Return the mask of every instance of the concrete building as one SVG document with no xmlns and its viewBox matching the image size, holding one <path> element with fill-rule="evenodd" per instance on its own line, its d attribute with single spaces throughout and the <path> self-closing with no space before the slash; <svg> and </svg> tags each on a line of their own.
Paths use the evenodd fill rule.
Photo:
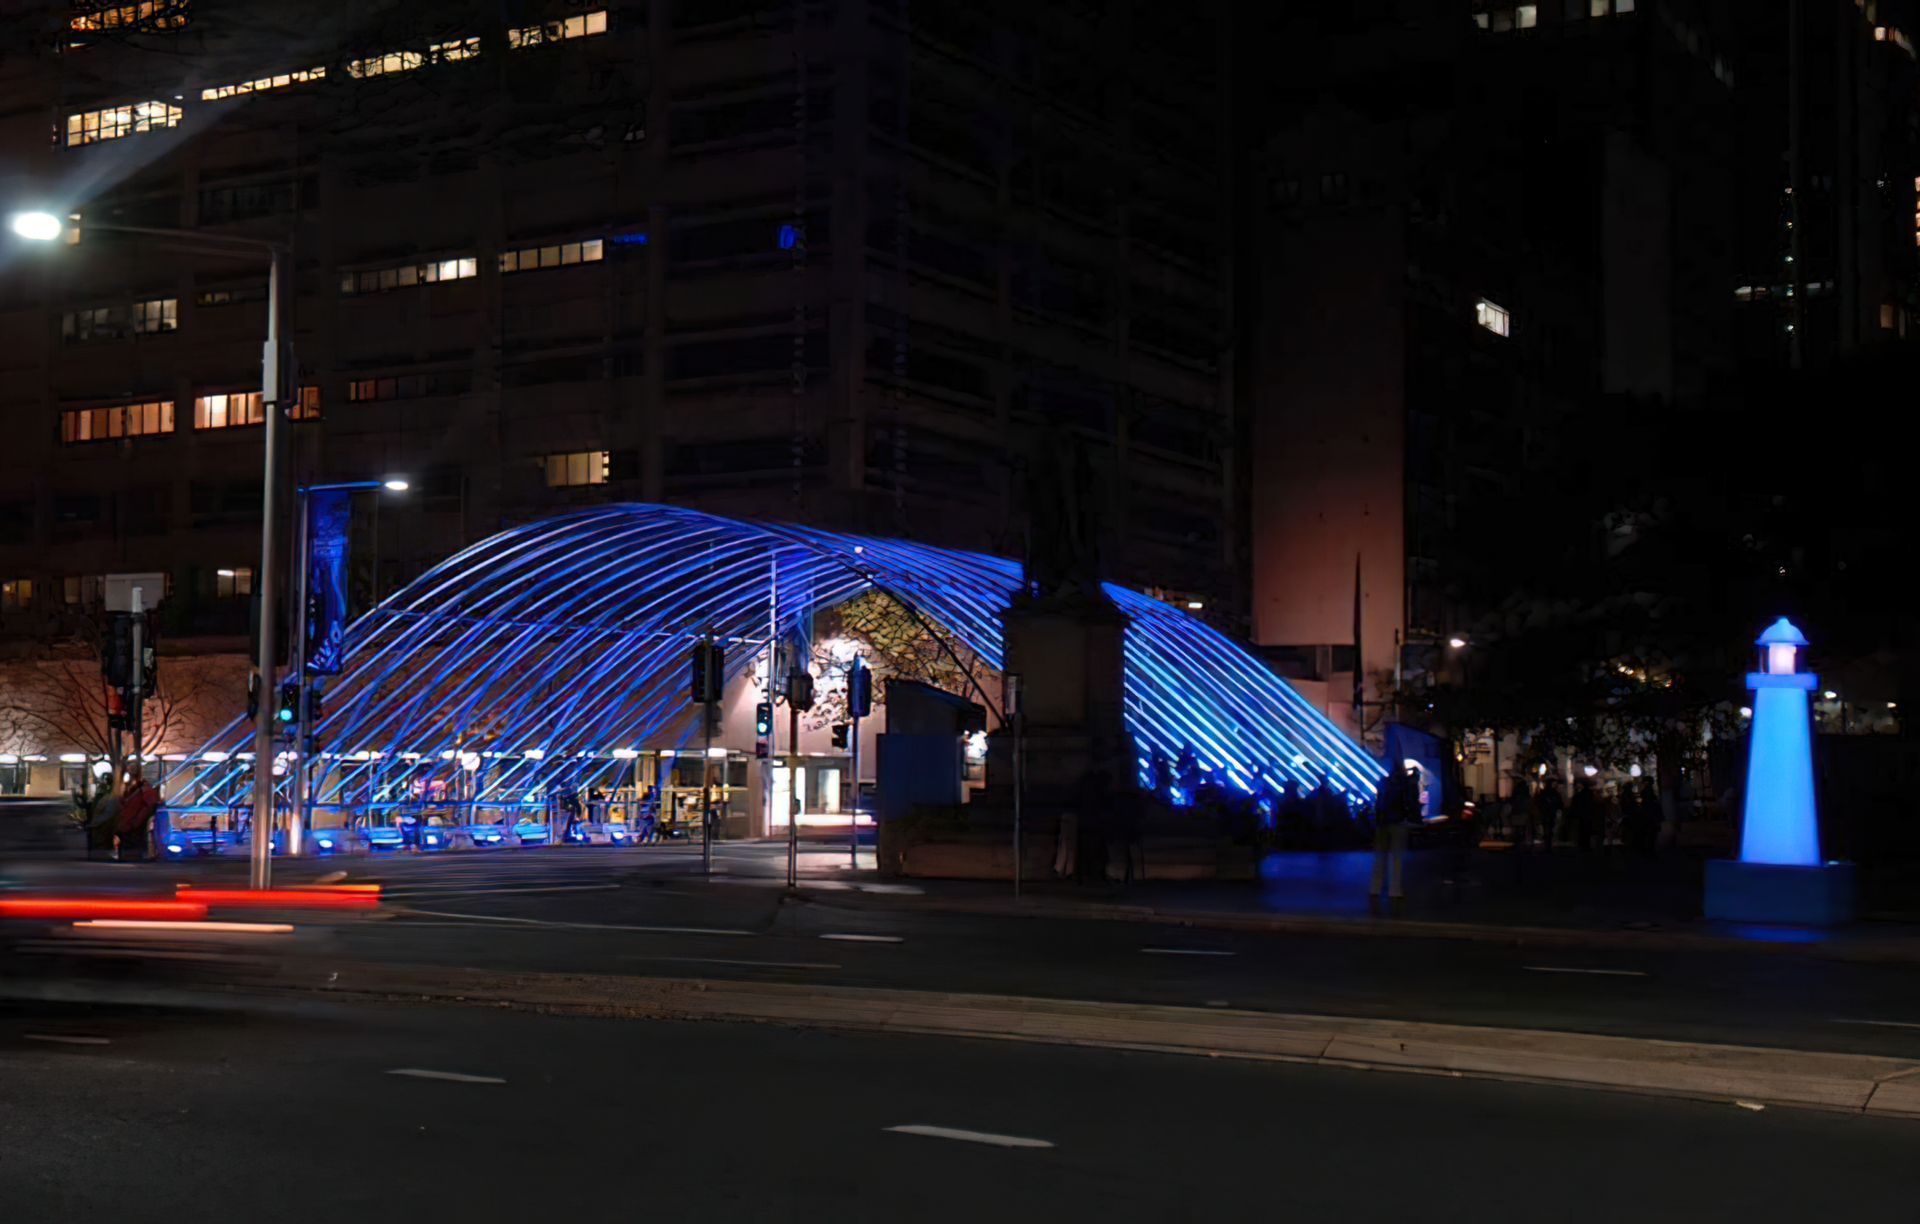
<svg viewBox="0 0 1920 1224">
<path fill-rule="evenodd" d="M 1503 570 L 1522 564 L 1503 526 L 1537 512 L 1514 498 L 1524 475 L 1618 460 L 1601 450 L 1611 406 L 1626 402 L 1699 403 L 1732 368 L 1734 244 L 1725 221 L 1733 201 L 1734 67 L 1707 31 L 1721 27 L 1714 5 L 1622 0 L 1512 4 L 1415 0 L 1370 11 L 1276 10 L 1268 32 L 1240 40 L 1281 63 L 1261 76 L 1240 70 L 1248 163 L 1240 179 L 1248 259 L 1239 288 L 1245 337 L 1237 379 L 1249 436 L 1253 635 L 1288 673 L 1352 726 L 1357 691 L 1371 704 L 1406 673 L 1436 667 L 1501 589 Z"/>
<path fill-rule="evenodd" d="M 79 7 L 49 0 L 9 8 L 9 29 L 34 33 L 0 59 L 0 200 L 82 212 L 78 246 L 0 244 L 0 414 L 12 443 L 0 455 L 0 640 L 40 640 L 93 607 L 106 572 L 164 571 L 163 640 L 171 649 L 242 652 L 258 537 L 264 268 L 85 227 L 87 221 L 292 239 L 297 267 L 293 327 L 300 393 L 289 458 L 300 482 L 404 473 L 415 489 L 405 500 L 364 499 L 355 524 L 354 602 L 361 607 L 462 545 L 508 524 L 592 499 L 663 501 L 1019 554 L 1024 533 L 1020 470 L 1041 439 L 1077 439 L 1104 476 L 1110 567 L 1120 580 L 1235 615 L 1240 491 L 1228 354 L 1232 277 L 1224 5 L 1147 5 L 956 5 L 918 0 L 608 0 L 603 4 L 349 1 L 324 5 L 155 0 Z"/>
</svg>

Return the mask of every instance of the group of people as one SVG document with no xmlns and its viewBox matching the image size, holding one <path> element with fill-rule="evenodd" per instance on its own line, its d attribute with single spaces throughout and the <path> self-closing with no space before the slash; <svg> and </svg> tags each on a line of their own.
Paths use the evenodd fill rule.
<svg viewBox="0 0 1920 1224">
<path fill-rule="evenodd" d="M 129 862 L 151 861 L 155 857 L 154 846 L 157 837 L 163 840 L 165 812 L 158 789 L 145 779 L 142 765 L 136 762 L 128 765 L 122 787 L 98 791 L 89 801 L 76 794 L 76 805 L 85 815 L 89 857 Z"/>
<path fill-rule="evenodd" d="M 1137 788 L 1116 785 L 1111 770 L 1096 766 L 1081 776 L 1072 804 L 1060 814 L 1053 869 L 1056 878 L 1098 883 L 1108 878 L 1110 861 L 1120 859 L 1122 883 L 1144 878 L 1143 797 Z"/>
<path fill-rule="evenodd" d="M 1549 852 L 1561 840 L 1587 852 L 1615 842 L 1640 855 L 1654 854 L 1664 818 L 1660 797 L 1652 779 L 1645 777 L 1604 790 L 1587 777 L 1576 781 L 1570 798 L 1564 797 L 1560 785 L 1547 783 L 1532 787 L 1524 776 L 1516 776 L 1512 795 L 1505 803 L 1502 819 L 1513 835 Z"/>
</svg>

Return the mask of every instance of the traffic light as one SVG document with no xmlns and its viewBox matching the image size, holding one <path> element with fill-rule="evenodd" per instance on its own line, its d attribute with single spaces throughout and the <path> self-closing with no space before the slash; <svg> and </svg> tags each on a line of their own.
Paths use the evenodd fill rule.
<svg viewBox="0 0 1920 1224">
<path fill-rule="evenodd" d="M 805 671 L 796 671 L 788 677 L 787 696 L 789 703 L 794 709 L 804 713 L 812 709 L 814 701 L 814 680 L 811 674 Z"/>
<path fill-rule="evenodd" d="M 846 749 L 849 743 L 849 723 L 834 723 L 831 728 L 831 740 L 833 748 Z"/>
<path fill-rule="evenodd" d="M 300 687 L 296 682 L 282 686 L 274 717 L 276 724 L 287 727 L 298 721 Z"/>
<path fill-rule="evenodd" d="M 872 671 L 856 656 L 849 678 L 849 711 L 852 717 L 859 718 L 869 717 L 872 709 Z"/>
<path fill-rule="evenodd" d="M 690 664 L 690 694 L 692 702 L 704 704 L 721 701 L 724 682 L 725 648 L 710 640 L 702 640 L 694 644 Z"/>
<path fill-rule="evenodd" d="M 310 681 L 307 699 L 307 711 L 308 721 L 311 726 L 317 727 L 323 716 L 323 700 L 324 692 L 320 685 L 317 681 Z"/>
<path fill-rule="evenodd" d="M 763 738 L 771 735 L 773 729 L 774 707 L 772 702 L 759 702 L 756 707 L 756 716 L 755 727 L 757 736 Z"/>
<path fill-rule="evenodd" d="M 132 613 L 119 612 L 112 615 L 102 655 L 102 673 L 110 688 L 125 690 L 129 685 L 133 674 Z"/>
</svg>

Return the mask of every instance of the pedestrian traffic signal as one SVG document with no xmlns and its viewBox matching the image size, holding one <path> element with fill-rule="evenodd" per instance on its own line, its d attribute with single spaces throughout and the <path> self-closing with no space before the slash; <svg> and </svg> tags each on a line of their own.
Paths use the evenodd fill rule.
<svg viewBox="0 0 1920 1224">
<path fill-rule="evenodd" d="M 771 735 L 773 728 L 774 707 L 772 702 L 759 702 L 756 707 L 756 718 L 755 727 L 757 736 L 763 738 Z"/>
<path fill-rule="evenodd" d="M 299 685 L 295 683 L 282 686 L 275 714 L 275 722 L 283 726 L 291 725 L 298 720 L 299 704 Z"/>
<path fill-rule="evenodd" d="M 849 743 L 849 723 L 834 723 L 831 728 L 831 740 L 833 748 L 846 749 Z"/>
<path fill-rule="evenodd" d="M 725 655 L 724 647 L 709 639 L 695 642 L 690 665 L 690 693 L 692 702 L 703 704 L 715 703 L 721 700 L 724 681 Z"/>
<path fill-rule="evenodd" d="M 323 691 L 318 681 L 311 681 L 306 699 L 307 705 L 306 711 L 307 721 L 311 726 L 317 727 L 322 718 Z"/>
<path fill-rule="evenodd" d="M 849 677 L 849 712 L 853 718 L 863 718 L 871 715 L 872 705 L 872 671 L 856 656 Z"/>
<path fill-rule="evenodd" d="M 259 675 L 257 671 L 250 671 L 248 676 L 246 702 L 247 717 L 250 724 L 257 718 L 259 710 Z"/>
</svg>

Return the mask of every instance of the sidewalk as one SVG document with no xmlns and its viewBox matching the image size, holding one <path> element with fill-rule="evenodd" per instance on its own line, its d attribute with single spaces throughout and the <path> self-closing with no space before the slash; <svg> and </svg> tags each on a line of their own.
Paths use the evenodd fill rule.
<svg viewBox="0 0 1920 1224">
<path fill-rule="evenodd" d="M 1524 945 L 1596 948 L 1663 948 L 1778 953 L 1873 963 L 1920 963 L 1920 923 L 1869 920 L 1833 930 L 1720 923 L 1699 916 L 1700 860 L 1684 855 L 1648 863 L 1577 855 L 1478 850 L 1455 879 L 1442 851 L 1409 855 L 1405 900 L 1396 908 L 1369 905 L 1370 852 L 1276 854 L 1263 861 L 1261 879 L 1251 882 L 1158 882 L 1081 885 L 1051 880 L 1027 881 L 1017 902 L 1008 881 L 909 880 L 910 889 L 812 888 L 803 878 L 800 892 L 821 904 L 883 909 L 1157 923 L 1205 928 L 1297 934 L 1462 939 Z"/>
</svg>

